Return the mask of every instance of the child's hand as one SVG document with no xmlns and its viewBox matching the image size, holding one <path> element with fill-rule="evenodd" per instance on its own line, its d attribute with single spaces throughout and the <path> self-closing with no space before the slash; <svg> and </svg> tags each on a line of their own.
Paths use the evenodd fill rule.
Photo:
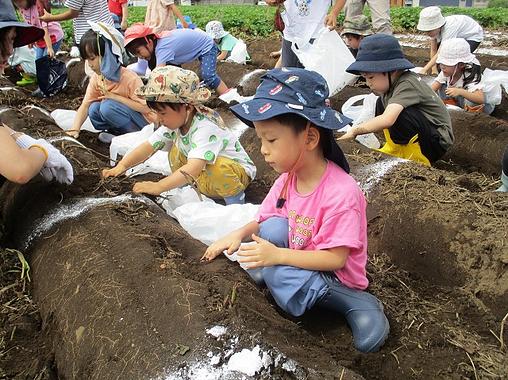
<svg viewBox="0 0 508 380">
<path fill-rule="evenodd" d="M 464 92 L 465 91 L 461 88 L 457 88 L 449 87 L 445 90 L 446 95 L 451 97 L 455 97 L 462 96 Z"/>
<path fill-rule="evenodd" d="M 330 12 L 325 18 L 324 23 L 326 27 L 330 30 L 334 30 L 336 26 L 337 20 L 338 15 L 336 13 L 332 12 Z"/>
<path fill-rule="evenodd" d="M 234 234 L 229 234 L 210 245 L 207 249 L 204 254 L 201 258 L 201 261 L 210 261 L 219 255 L 225 250 L 227 249 L 227 253 L 231 254 L 238 250 L 241 244 L 242 239 L 233 235 Z"/>
<path fill-rule="evenodd" d="M 52 14 L 47 12 L 44 8 L 43 11 L 43 15 L 38 17 L 40 18 L 39 19 L 44 22 L 48 22 L 52 21 Z"/>
<path fill-rule="evenodd" d="M 355 139 L 355 138 L 357 134 L 355 129 L 356 129 L 355 127 L 351 127 L 346 133 L 339 138 L 339 140 L 351 140 Z"/>
<path fill-rule="evenodd" d="M 133 192 L 137 194 L 142 194 L 159 195 L 166 190 L 162 189 L 159 183 L 160 182 L 144 181 L 143 182 L 139 182 L 134 185 L 133 188 Z"/>
<path fill-rule="evenodd" d="M 108 91 L 104 91 L 103 94 L 98 97 L 98 99 L 102 101 L 103 100 L 108 99 L 115 100 L 121 102 L 121 100 L 119 100 L 123 97 L 121 96 Z"/>
<path fill-rule="evenodd" d="M 122 174 L 126 171 L 126 169 L 124 165 L 119 163 L 114 168 L 108 169 L 104 169 L 102 172 L 102 177 L 105 178 L 112 177 L 116 177 Z"/>
<path fill-rule="evenodd" d="M 68 135 L 71 137 L 75 138 L 75 139 L 79 138 L 80 131 L 79 130 L 71 129 L 69 130 L 67 130 L 66 133 Z"/>
<path fill-rule="evenodd" d="M 243 246 L 238 253 L 239 258 L 238 263 L 245 263 L 249 264 L 247 269 L 252 269 L 262 267 L 266 267 L 280 265 L 280 249 L 273 244 L 253 234 L 252 238 L 257 244 Z"/>
<path fill-rule="evenodd" d="M 50 46 L 47 47 L 48 56 L 49 58 L 53 58 L 55 57 L 55 53 L 53 48 Z"/>
</svg>

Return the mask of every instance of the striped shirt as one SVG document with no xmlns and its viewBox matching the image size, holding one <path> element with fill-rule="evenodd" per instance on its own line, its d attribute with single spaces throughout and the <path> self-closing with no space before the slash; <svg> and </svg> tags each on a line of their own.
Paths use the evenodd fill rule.
<svg viewBox="0 0 508 380">
<path fill-rule="evenodd" d="M 73 20 L 74 36 L 76 42 L 78 45 L 84 33 L 90 29 L 90 26 L 87 21 L 102 22 L 108 25 L 113 25 L 113 20 L 108 8 L 107 0 L 65 0 L 65 6 L 71 9 L 79 11 L 79 15 Z"/>
</svg>

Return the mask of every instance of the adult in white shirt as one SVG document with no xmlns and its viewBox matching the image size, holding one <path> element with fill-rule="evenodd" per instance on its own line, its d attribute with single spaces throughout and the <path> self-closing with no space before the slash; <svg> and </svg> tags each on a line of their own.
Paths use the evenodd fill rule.
<svg viewBox="0 0 508 380">
<path fill-rule="evenodd" d="M 284 23 L 282 50 L 281 56 L 283 67 L 297 67 L 304 68 L 291 48 L 293 43 L 300 47 L 313 42 L 319 31 L 324 27 L 331 29 L 335 28 L 338 16 L 344 5 L 346 0 L 337 0 L 329 12 L 332 0 L 288 0 L 284 1 L 278 0 L 266 0 L 268 5 L 277 6 L 283 4 L 284 8 L 281 12 L 281 16 Z"/>
<path fill-rule="evenodd" d="M 422 73 L 426 74 L 430 72 L 437 73 L 437 69 L 435 66 L 438 55 L 438 51 L 442 41 L 448 40 L 454 38 L 462 38 L 466 40 L 470 47 L 471 53 L 475 51 L 483 40 L 484 36 L 483 29 L 475 20 L 468 16 L 462 15 L 453 15 L 445 17 L 442 16 L 440 8 L 436 6 L 432 6 L 423 9 L 420 14 L 417 29 L 431 37 L 430 56 L 430 61 L 422 68 Z"/>
</svg>

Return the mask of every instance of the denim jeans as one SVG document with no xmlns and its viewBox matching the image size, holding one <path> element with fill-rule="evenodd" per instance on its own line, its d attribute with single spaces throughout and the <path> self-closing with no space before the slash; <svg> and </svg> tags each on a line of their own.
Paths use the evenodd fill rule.
<svg viewBox="0 0 508 380">
<path fill-rule="evenodd" d="M 106 130 L 113 134 L 118 135 L 141 130 L 148 123 L 142 114 L 129 108 L 128 106 L 114 100 L 106 99 L 107 100 L 98 101 L 91 104 L 88 111 L 88 114 L 94 127 L 99 130 Z"/>
</svg>

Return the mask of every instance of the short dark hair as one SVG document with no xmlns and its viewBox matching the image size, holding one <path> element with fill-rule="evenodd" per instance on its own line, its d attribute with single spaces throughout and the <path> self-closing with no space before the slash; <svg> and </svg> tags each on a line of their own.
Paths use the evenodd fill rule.
<svg viewBox="0 0 508 380">
<path fill-rule="evenodd" d="M 165 108 L 169 107 L 170 108 L 174 111 L 179 111 L 183 105 L 184 106 L 186 105 L 182 103 L 158 102 L 156 101 L 148 101 L 147 99 L 146 103 L 149 108 L 155 111 L 161 111 Z"/>
<path fill-rule="evenodd" d="M 344 36 L 347 38 L 355 38 L 360 39 L 358 38 L 364 37 L 362 35 L 354 33 L 351 33 L 347 32 L 349 33 L 344 33 Z"/>
<path fill-rule="evenodd" d="M 292 128 L 295 133 L 299 134 L 305 130 L 309 121 L 304 117 L 294 113 L 286 113 L 274 117 L 275 120 L 282 124 Z M 331 150 L 331 146 L 330 142 L 334 139 L 333 132 L 332 130 L 320 127 L 315 125 L 311 121 L 311 126 L 317 129 L 319 133 L 319 145 L 325 157 L 329 156 Z"/>
<path fill-rule="evenodd" d="M 92 55 L 95 57 L 99 56 L 103 57 L 105 49 L 105 39 L 94 31 L 90 29 L 83 35 L 80 41 L 79 48 L 80 54 L 83 59 L 89 59 Z"/>
<path fill-rule="evenodd" d="M 154 34 L 151 34 L 145 37 L 140 37 L 133 40 L 125 47 L 128 52 L 134 55 L 137 48 L 141 47 L 142 46 L 147 46 L 149 40 L 155 41 L 156 37 Z"/>
</svg>

